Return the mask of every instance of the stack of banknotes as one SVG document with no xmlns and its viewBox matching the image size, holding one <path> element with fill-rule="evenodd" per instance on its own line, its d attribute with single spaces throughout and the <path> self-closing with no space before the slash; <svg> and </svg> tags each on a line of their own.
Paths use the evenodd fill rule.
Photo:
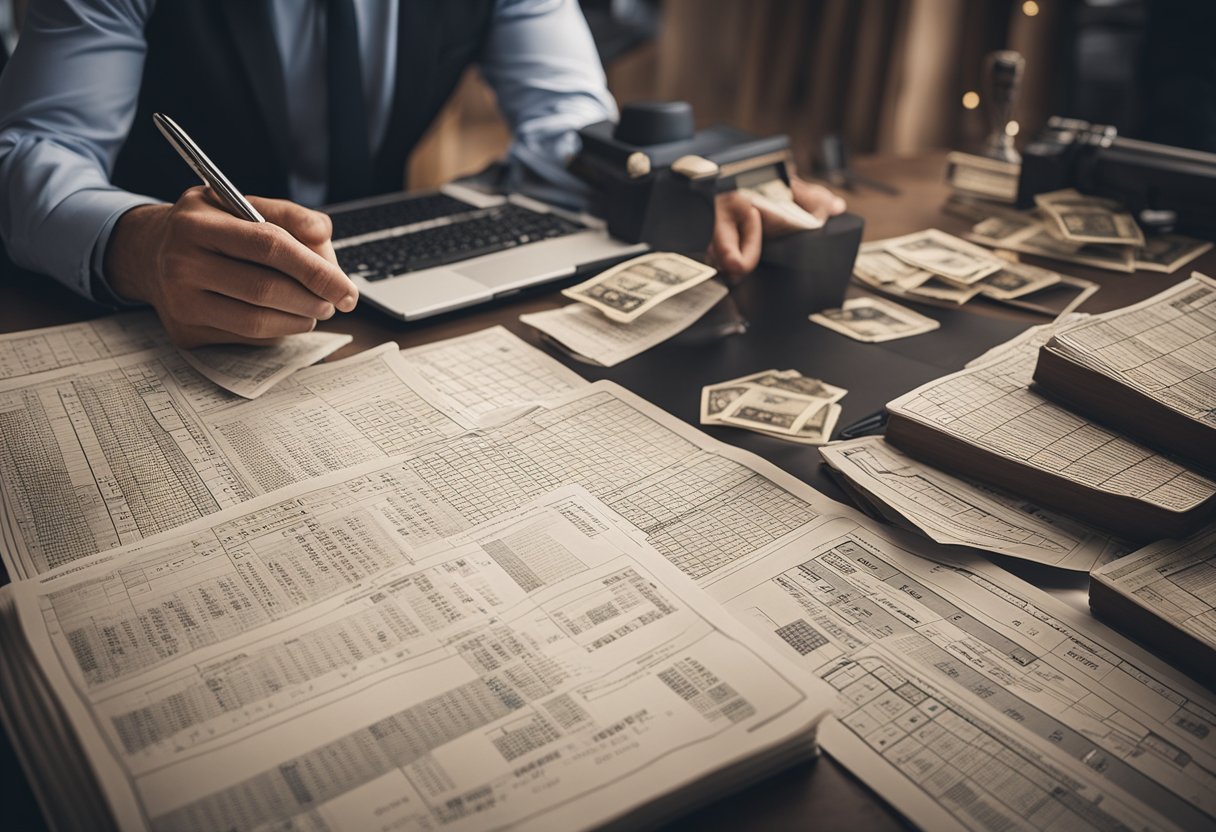
<svg viewBox="0 0 1216 832">
<path fill-rule="evenodd" d="M 1002 210 L 980 220 L 967 235 L 968 239 L 995 248 L 1115 271 L 1130 273 L 1138 269 L 1172 273 L 1212 248 L 1212 244 L 1173 233 L 1146 238 L 1133 217 L 1114 201 L 1086 195 L 1068 189 L 1036 195 L 1036 210 L 1025 212 Z"/>
<path fill-rule="evenodd" d="M 1055 272 L 1027 264 L 1008 261 L 986 249 L 936 229 L 927 229 L 900 237 L 866 243 L 861 248 L 854 266 L 854 274 L 861 283 L 885 292 L 910 299 L 962 304 L 979 295 L 1000 301 L 1020 298 L 1059 283 L 1062 277 Z"/>
<path fill-rule="evenodd" d="M 700 419 L 702 425 L 721 425 L 744 428 L 763 435 L 803 444 L 820 445 L 828 441 L 842 410 L 838 402 L 847 394 L 847 390 L 801 374 L 795 370 L 767 370 L 702 388 Z"/>
</svg>

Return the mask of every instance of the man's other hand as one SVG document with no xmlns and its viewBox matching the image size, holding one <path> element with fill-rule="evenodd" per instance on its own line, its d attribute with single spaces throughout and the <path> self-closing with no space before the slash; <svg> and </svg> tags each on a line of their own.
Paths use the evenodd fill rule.
<svg viewBox="0 0 1216 832">
<path fill-rule="evenodd" d="M 124 298 L 153 305 L 173 342 L 182 348 L 219 343 L 263 344 L 285 335 L 311 331 L 318 321 L 355 308 L 359 291 L 338 266 L 331 240 L 332 227 L 327 215 L 281 199 L 249 198 L 268 223 L 253 223 L 233 216 L 218 206 L 209 190 L 200 186 L 187 190 L 174 205 L 141 206 L 125 213 L 116 224 L 105 257 L 105 272 L 112 289 Z"/>
<path fill-rule="evenodd" d="M 730 276 L 735 277 L 754 271 L 759 262 L 763 238 L 774 237 L 797 230 L 780 216 L 756 207 L 746 195 L 738 191 L 719 194 L 716 199 L 715 226 L 709 254 L 711 262 L 720 270 Z M 846 207 L 844 200 L 823 186 L 806 182 L 796 177 L 791 177 L 791 190 L 795 203 L 821 220 L 842 213 Z"/>
</svg>

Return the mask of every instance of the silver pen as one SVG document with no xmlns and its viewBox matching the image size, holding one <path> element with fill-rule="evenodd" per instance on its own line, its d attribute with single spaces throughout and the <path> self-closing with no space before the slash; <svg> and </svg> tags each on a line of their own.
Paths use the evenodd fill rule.
<svg viewBox="0 0 1216 832">
<path fill-rule="evenodd" d="M 265 219 L 249 201 L 236 189 L 228 179 L 184 130 L 169 117 L 160 113 L 153 113 L 153 121 L 162 134 L 205 185 L 209 187 L 230 213 L 240 218 L 257 223 L 265 223 Z"/>
</svg>

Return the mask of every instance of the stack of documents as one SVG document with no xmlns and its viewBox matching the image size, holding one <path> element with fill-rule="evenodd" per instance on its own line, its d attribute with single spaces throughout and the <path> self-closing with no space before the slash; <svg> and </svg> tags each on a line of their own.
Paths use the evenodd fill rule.
<svg viewBox="0 0 1216 832">
<path fill-rule="evenodd" d="M 999 203 L 1011 204 L 1016 201 L 1021 164 L 955 151 L 947 156 L 946 180 L 956 195 Z"/>
<path fill-rule="evenodd" d="M 753 455 L 716 441 L 611 383 L 581 384 L 502 331 L 401 355 L 393 345 L 295 374 L 252 403 L 219 393 L 174 353 L 134 353 L 29 376 L 0 391 L 5 549 L 32 576 L 5 591 L 0 623 L 0 712 L 53 824 L 147 828 L 571 828 L 646 825 L 745 784 L 822 746 L 921 828 L 1208 828 L 1216 822 L 1214 697 L 1128 640 L 977 556 L 878 524 Z M 118 411 L 149 414 L 128 429 L 111 418 Z M 484 380 L 488 401 L 470 394 Z"/>
<path fill-rule="evenodd" d="M 834 478 L 857 504 L 876 518 L 922 533 L 939 543 L 966 547 L 1069 570 L 1087 572 L 1132 550 L 1132 545 L 1109 534 L 1039 505 L 1037 500 L 994 488 L 975 480 L 959 477 L 907 456 L 877 435 L 824 446 L 819 452 Z"/>
<path fill-rule="evenodd" d="M 1032 495 L 1042 505 L 1125 538 L 1141 541 L 1186 534 L 1203 524 L 1216 508 L 1216 481 L 1187 463 L 1163 455 L 1049 399 L 1030 385 L 1041 346 L 1071 324 L 1067 321 L 1031 329 L 960 371 L 928 383 L 890 402 L 886 440 L 909 455 L 952 472 L 1019 494 Z"/>
<path fill-rule="evenodd" d="M 1186 539 L 1158 541 L 1092 572 L 1089 594 L 1090 606 L 1095 615 L 1130 634 L 1191 673 L 1212 688 L 1216 688 L 1216 528 L 1214 524 Z"/>
<path fill-rule="evenodd" d="M 1140 303 L 1060 327 L 1040 349 L 1033 380 L 1048 395 L 1080 413 L 1113 426 L 1175 456 L 1216 472 L 1216 281 L 1197 272 L 1188 279 Z"/>
</svg>

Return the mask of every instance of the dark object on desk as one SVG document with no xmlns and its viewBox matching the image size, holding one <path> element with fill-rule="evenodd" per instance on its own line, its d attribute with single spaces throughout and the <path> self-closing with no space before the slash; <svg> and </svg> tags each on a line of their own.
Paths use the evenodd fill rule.
<svg viewBox="0 0 1216 832">
<path fill-rule="evenodd" d="M 777 290 L 788 305 L 790 312 L 804 320 L 810 313 L 824 309 L 839 307 L 843 301 L 860 244 L 865 221 L 857 215 L 846 213 L 828 219 L 821 229 L 795 232 L 785 236 L 765 241 L 762 251 L 761 261 L 771 272 L 764 278 L 769 281 L 782 281 L 783 285 Z"/>
<path fill-rule="evenodd" d="M 600 122 L 581 129 L 582 148 L 570 168 L 596 190 L 594 211 L 605 218 L 612 237 L 632 243 L 643 242 L 655 249 L 687 252 L 704 251 L 712 238 L 715 194 L 734 187 L 735 176 L 767 167 L 774 168 L 772 178 L 783 174 L 789 146 L 788 136 L 761 138 L 722 124 L 696 132 L 691 106 L 684 102 L 646 102 L 624 106 L 619 124 Z M 691 157 L 695 165 L 676 164 Z"/>
<path fill-rule="evenodd" d="M 821 144 L 821 154 L 815 166 L 816 173 L 834 187 L 851 192 L 855 191 L 858 185 L 863 185 L 890 195 L 899 195 L 899 189 L 886 183 L 863 176 L 855 172 L 850 166 L 848 152 L 842 137 L 837 134 L 830 134 L 823 137 Z"/>
<path fill-rule="evenodd" d="M 887 420 L 887 413 L 885 409 L 870 414 L 839 430 L 837 434 L 837 439 L 849 440 L 866 436 L 881 434 L 885 431 Z"/>
<path fill-rule="evenodd" d="M 999 50 L 989 53 L 985 60 L 985 95 L 983 105 L 990 124 L 990 131 L 984 151 L 984 156 L 1004 162 L 1019 163 L 1021 158 L 1013 143 L 1013 137 L 1006 129 L 1011 120 L 1015 101 L 1023 72 L 1025 61 L 1018 52 L 1011 50 Z"/>
<path fill-rule="evenodd" d="M 1050 119 L 1046 128 L 1024 151 L 1018 190 L 1018 207 L 1033 207 L 1035 194 L 1074 187 L 1082 193 L 1113 198 L 1121 202 L 1135 215 L 1147 210 L 1174 211 L 1178 231 L 1207 239 L 1216 238 L 1216 154 L 1179 148 L 1119 137 L 1115 128 L 1057 116 Z"/>
</svg>

